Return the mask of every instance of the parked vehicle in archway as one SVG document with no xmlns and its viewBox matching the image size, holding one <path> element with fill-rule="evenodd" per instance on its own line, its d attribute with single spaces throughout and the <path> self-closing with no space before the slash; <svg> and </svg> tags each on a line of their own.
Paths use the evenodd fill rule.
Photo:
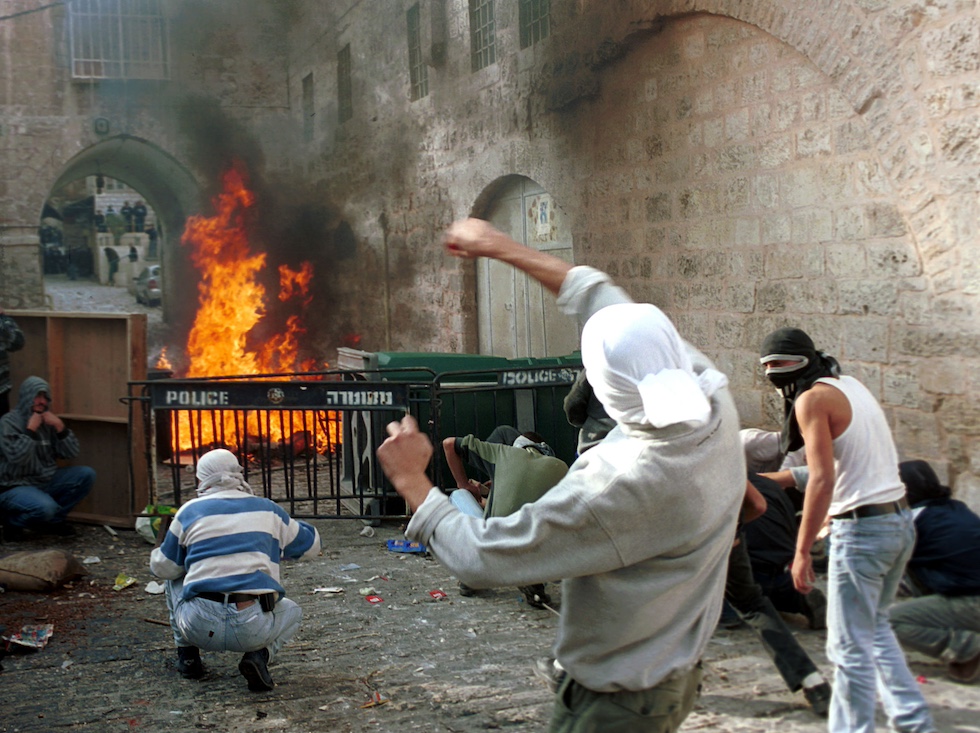
<svg viewBox="0 0 980 733">
<path fill-rule="evenodd" d="M 150 265 L 143 270 L 138 277 L 135 284 L 135 296 L 138 303 L 149 305 L 160 305 L 162 294 L 162 288 L 161 269 L 160 265 Z"/>
</svg>

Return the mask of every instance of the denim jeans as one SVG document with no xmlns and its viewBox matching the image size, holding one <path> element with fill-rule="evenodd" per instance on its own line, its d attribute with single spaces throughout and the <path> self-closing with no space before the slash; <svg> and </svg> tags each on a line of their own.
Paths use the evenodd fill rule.
<svg viewBox="0 0 980 733">
<path fill-rule="evenodd" d="M 899 603 L 890 609 L 890 619 L 897 636 L 904 646 L 947 662 L 965 662 L 980 654 L 980 595 L 956 596 L 945 596 L 937 594 L 920 597 Z"/>
<path fill-rule="evenodd" d="M 876 688 L 893 729 L 901 732 L 928 733 L 935 730 L 931 715 L 917 682 L 910 671 L 889 621 L 888 610 L 893 601 L 907 561 L 913 549 L 915 534 L 911 512 L 905 510 L 899 513 L 856 519 L 833 519 L 831 525 L 832 542 L 829 561 L 827 658 L 835 665 L 835 685 L 829 713 L 829 732 L 874 733 Z"/>
<path fill-rule="evenodd" d="M 183 581 L 179 579 L 166 581 L 166 597 L 174 639 L 178 647 L 194 646 L 207 651 L 248 652 L 268 648 L 271 662 L 281 647 L 295 635 L 299 628 L 302 614 L 301 608 L 288 598 L 281 598 L 272 612 L 264 612 L 258 602 L 239 610 L 234 602 L 227 604 L 196 597 L 186 600 L 182 598 Z"/>
<path fill-rule="evenodd" d="M 449 494 L 450 502 L 464 514 L 479 518 L 484 518 L 484 510 L 476 500 L 472 493 L 464 489 L 456 489 Z"/>
<path fill-rule="evenodd" d="M 0 515 L 5 523 L 13 527 L 28 528 L 63 522 L 67 514 L 88 495 L 95 481 L 95 471 L 86 465 L 58 469 L 48 483 L 37 486 L 20 486 L 9 489 L 0 493 Z"/>
</svg>

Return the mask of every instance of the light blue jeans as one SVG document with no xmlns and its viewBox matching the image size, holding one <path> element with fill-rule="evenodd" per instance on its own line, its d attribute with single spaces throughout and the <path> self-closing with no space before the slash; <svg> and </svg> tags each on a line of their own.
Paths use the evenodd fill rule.
<svg viewBox="0 0 980 733">
<path fill-rule="evenodd" d="M 195 646 L 205 651 L 231 651 L 243 653 L 267 648 L 272 662 L 281 647 L 295 635 L 299 628 L 302 614 L 301 608 L 288 598 L 281 598 L 272 612 L 263 612 L 258 601 L 240 611 L 234 603 L 227 604 L 196 597 L 186 600 L 182 598 L 183 580 L 166 581 L 166 596 L 175 643 L 179 647 Z"/>
<path fill-rule="evenodd" d="M 456 489 L 449 494 L 450 502 L 464 514 L 482 519 L 484 516 L 484 510 L 476 500 L 472 493 L 464 489 Z"/>
<path fill-rule="evenodd" d="M 29 528 L 63 522 L 68 513 L 88 495 L 94 483 L 96 475 L 94 470 L 87 466 L 72 466 L 58 469 L 48 483 L 36 486 L 20 486 L 9 489 L 0 493 L 0 514 L 7 525 L 23 528 Z"/>
<path fill-rule="evenodd" d="M 874 733 L 876 688 L 893 730 L 911 733 L 930 733 L 935 730 L 930 712 L 917 683 L 909 668 L 889 621 L 888 609 L 894 600 L 905 566 L 914 546 L 915 532 L 911 513 L 906 509 L 900 513 L 857 519 L 832 519 L 828 585 L 828 658 L 835 666 L 835 682 L 829 717 L 829 732 L 834 733 Z"/>
</svg>

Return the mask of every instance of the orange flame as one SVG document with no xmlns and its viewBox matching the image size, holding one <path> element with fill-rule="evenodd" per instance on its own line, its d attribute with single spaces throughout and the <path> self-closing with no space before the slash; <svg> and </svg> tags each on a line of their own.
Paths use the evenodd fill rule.
<svg viewBox="0 0 980 733">
<path fill-rule="evenodd" d="M 166 346 L 161 351 L 160 355 L 157 360 L 155 364 L 155 368 L 163 370 L 172 370 L 173 366 L 166 356 Z"/>
<path fill-rule="evenodd" d="M 245 212 L 255 204 L 255 197 L 247 187 L 245 171 L 237 163 L 222 176 L 223 190 L 213 201 L 216 212 L 213 217 L 190 216 L 180 243 L 191 248 L 190 259 L 203 276 L 199 286 L 199 307 L 187 341 L 188 377 L 208 377 L 267 374 L 313 370 L 317 368 L 316 360 L 300 361 L 300 339 L 306 331 L 299 315 L 290 315 L 283 332 L 275 335 L 253 351 L 248 344 L 249 334 L 266 314 L 266 290 L 258 278 L 266 264 L 266 254 L 251 252 L 245 225 Z M 243 435 L 266 434 L 271 441 L 282 441 L 316 421 L 315 413 L 286 412 L 285 421 L 269 420 L 265 412 L 253 411 L 248 414 L 247 424 L 240 424 L 232 414 L 221 413 L 215 418 L 192 422 L 190 412 L 177 412 L 180 449 L 220 442 L 238 442 Z M 313 301 L 308 289 L 313 277 L 313 266 L 304 261 L 297 272 L 281 265 L 279 301 L 300 300 L 304 309 Z M 331 426 L 331 442 L 336 445 L 335 416 L 329 415 L 326 423 Z M 318 450 L 327 448 L 325 436 Z"/>
</svg>

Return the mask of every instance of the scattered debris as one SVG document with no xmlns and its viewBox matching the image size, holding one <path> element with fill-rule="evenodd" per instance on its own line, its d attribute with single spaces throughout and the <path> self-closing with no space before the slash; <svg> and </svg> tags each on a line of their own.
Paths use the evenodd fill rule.
<svg viewBox="0 0 980 733">
<path fill-rule="evenodd" d="M 360 566 L 355 563 L 349 563 L 339 567 L 339 570 L 343 572 L 347 572 L 360 569 Z"/>
<path fill-rule="evenodd" d="M 1 637 L 7 644 L 6 648 L 9 650 L 12 645 L 24 647 L 30 649 L 41 649 L 45 647 L 53 634 L 54 628 L 54 624 L 44 624 L 42 625 L 26 625 L 22 627 L 20 631 L 6 636 Z"/>
<path fill-rule="evenodd" d="M 96 556 L 88 556 L 83 559 L 82 562 L 83 565 L 97 564 L 101 562 L 100 557 Z"/>
<path fill-rule="evenodd" d="M 383 598 L 373 594 L 365 596 L 365 600 L 369 602 L 370 604 L 375 605 L 379 604 L 383 602 Z"/>
<path fill-rule="evenodd" d="M 429 591 L 429 595 L 433 597 L 436 600 L 440 600 L 447 597 L 447 594 L 441 590 L 438 589 Z"/>
<path fill-rule="evenodd" d="M 170 626 L 169 622 L 157 620 L 156 619 L 144 618 L 143 621 L 147 623 L 164 626 Z"/>
<path fill-rule="evenodd" d="M 136 579 L 123 573 L 119 573 L 116 578 L 113 590 L 118 591 L 128 587 L 136 583 Z"/>
<path fill-rule="evenodd" d="M 341 587 L 321 587 L 315 588 L 312 592 L 312 594 L 321 593 L 332 594 L 336 594 L 343 593 L 344 589 Z"/>
<path fill-rule="evenodd" d="M 113 528 L 108 525 L 102 525 L 105 530 L 115 539 L 118 539 L 118 534 Z"/>
<path fill-rule="evenodd" d="M 145 587 L 145 592 L 150 594 L 157 595 L 165 593 L 166 588 L 165 584 L 154 581 L 150 581 Z"/>
<path fill-rule="evenodd" d="M 363 709 L 382 705 L 388 702 L 390 698 L 375 690 L 371 695 L 371 699 L 359 707 Z"/>
<path fill-rule="evenodd" d="M 364 587 L 359 590 L 359 595 L 366 596 L 371 595 L 376 593 L 376 589 L 373 587 Z"/>
<path fill-rule="evenodd" d="M 365 526 L 359 534 L 364 537 L 375 537 L 375 531 L 373 527 L 369 526 Z"/>
<path fill-rule="evenodd" d="M 425 546 L 416 541 L 393 539 L 387 540 L 387 548 L 389 551 L 405 553 L 419 553 L 423 554 L 427 552 Z"/>
</svg>

